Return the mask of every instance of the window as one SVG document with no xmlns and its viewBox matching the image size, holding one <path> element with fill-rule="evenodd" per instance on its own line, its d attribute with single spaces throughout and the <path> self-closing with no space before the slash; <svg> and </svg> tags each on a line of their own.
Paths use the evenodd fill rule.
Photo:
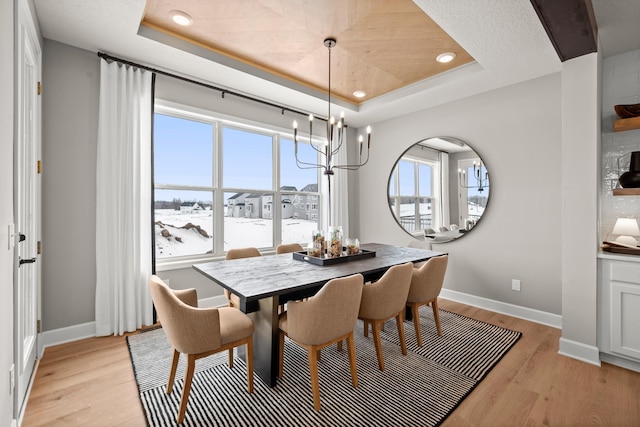
<svg viewBox="0 0 640 427">
<path fill-rule="evenodd" d="M 412 232 L 432 227 L 434 199 L 433 195 L 434 165 L 428 162 L 404 157 L 397 164 L 392 173 L 389 184 L 389 203 L 396 218 L 406 231 Z"/>
<path fill-rule="evenodd" d="M 310 210 L 304 208 L 313 199 L 318 212 L 318 169 L 299 169 L 296 165 L 292 138 L 273 129 L 213 118 L 207 113 L 186 107 L 169 107 L 159 100 L 154 117 L 154 211 L 156 260 L 168 261 L 188 260 L 223 255 L 229 248 L 251 246 L 272 250 L 279 242 L 307 244 L 313 230 L 318 228 L 319 216 L 308 215 Z M 308 155 L 318 156 L 308 144 L 298 143 L 298 150 Z"/>
</svg>

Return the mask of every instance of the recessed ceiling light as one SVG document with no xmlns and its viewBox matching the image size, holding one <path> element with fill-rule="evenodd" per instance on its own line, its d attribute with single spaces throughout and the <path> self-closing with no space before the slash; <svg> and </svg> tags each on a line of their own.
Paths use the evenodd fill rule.
<svg viewBox="0 0 640 427">
<path fill-rule="evenodd" d="M 444 52 L 446 53 L 439 54 L 436 59 L 438 62 L 443 63 L 447 63 L 453 60 L 456 56 L 456 54 L 452 52 Z"/>
<path fill-rule="evenodd" d="M 178 10 L 173 10 L 169 12 L 169 13 L 173 21 L 177 24 L 183 26 L 187 26 L 192 25 L 193 21 L 192 17 L 188 14 L 182 11 Z"/>
<path fill-rule="evenodd" d="M 357 98 L 362 98 L 366 96 L 366 93 L 364 91 L 358 90 L 354 92 L 353 91 L 353 95 Z"/>
</svg>

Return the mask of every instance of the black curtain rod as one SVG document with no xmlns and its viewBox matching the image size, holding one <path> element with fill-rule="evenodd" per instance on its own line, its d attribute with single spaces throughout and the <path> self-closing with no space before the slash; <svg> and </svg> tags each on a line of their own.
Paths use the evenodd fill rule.
<svg viewBox="0 0 640 427">
<path fill-rule="evenodd" d="M 287 107 L 279 105 L 243 94 L 195 80 L 157 69 L 112 56 L 98 51 L 97 56 L 108 61 L 113 61 L 145 70 L 158 74 L 201 86 L 221 92 L 223 97 L 228 94 L 241 98 L 279 109 L 280 109 L 283 116 L 285 111 L 302 115 L 307 116 L 310 114 Z M 318 117 L 319 120 L 327 121 L 326 119 Z"/>
</svg>

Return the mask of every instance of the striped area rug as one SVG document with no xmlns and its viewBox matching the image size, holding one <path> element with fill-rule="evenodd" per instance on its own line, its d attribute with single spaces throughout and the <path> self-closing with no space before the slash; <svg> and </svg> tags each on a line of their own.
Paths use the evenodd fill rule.
<svg viewBox="0 0 640 427">
<path fill-rule="evenodd" d="M 388 322 L 382 334 L 385 372 L 379 370 L 372 337 L 365 338 L 359 321 L 355 336 L 359 386 L 353 389 L 351 383 L 347 351 L 337 352 L 334 346 L 323 350 L 319 369 L 322 410 L 314 412 L 306 352 L 288 339 L 285 344 L 284 376 L 274 388 L 267 387 L 256 375 L 253 395 L 246 392 L 246 368 L 241 358 L 236 358 L 233 370 L 226 365 L 226 352 L 197 361 L 184 426 L 438 426 L 488 373 L 520 338 L 521 333 L 479 321 L 444 310 L 440 311 L 443 333 L 442 337 L 437 336 L 430 307 L 421 307 L 420 312 L 423 347 L 417 347 L 413 323 L 405 322 L 408 355 L 403 357 L 398 342 L 397 329 L 394 321 Z M 172 396 L 165 393 L 172 351 L 161 328 L 130 336 L 127 340 L 141 400 L 150 426 L 174 426 L 183 384 L 184 365 L 182 358 Z"/>
</svg>

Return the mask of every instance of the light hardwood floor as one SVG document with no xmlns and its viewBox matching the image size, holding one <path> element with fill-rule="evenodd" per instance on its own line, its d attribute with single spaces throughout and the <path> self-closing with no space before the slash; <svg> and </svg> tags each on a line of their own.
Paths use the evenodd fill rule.
<svg viewBox="0 0 640 427">
<path fill-rule="evenodd" d="M 640 374 L 607 364 L 597 367 L 557 354 L 560 330 L 446 300 L 439 299 L 440 308 L 522 332 L 523 336 L 488 375 L 443 423 L 443 427 L 462 426 L 640 426 Z M 104 337 L 83 340 L 46 349 L 43 359 L 39 363 L 22 426 L 146 426 L 124 337 Z"/>
</svg>

